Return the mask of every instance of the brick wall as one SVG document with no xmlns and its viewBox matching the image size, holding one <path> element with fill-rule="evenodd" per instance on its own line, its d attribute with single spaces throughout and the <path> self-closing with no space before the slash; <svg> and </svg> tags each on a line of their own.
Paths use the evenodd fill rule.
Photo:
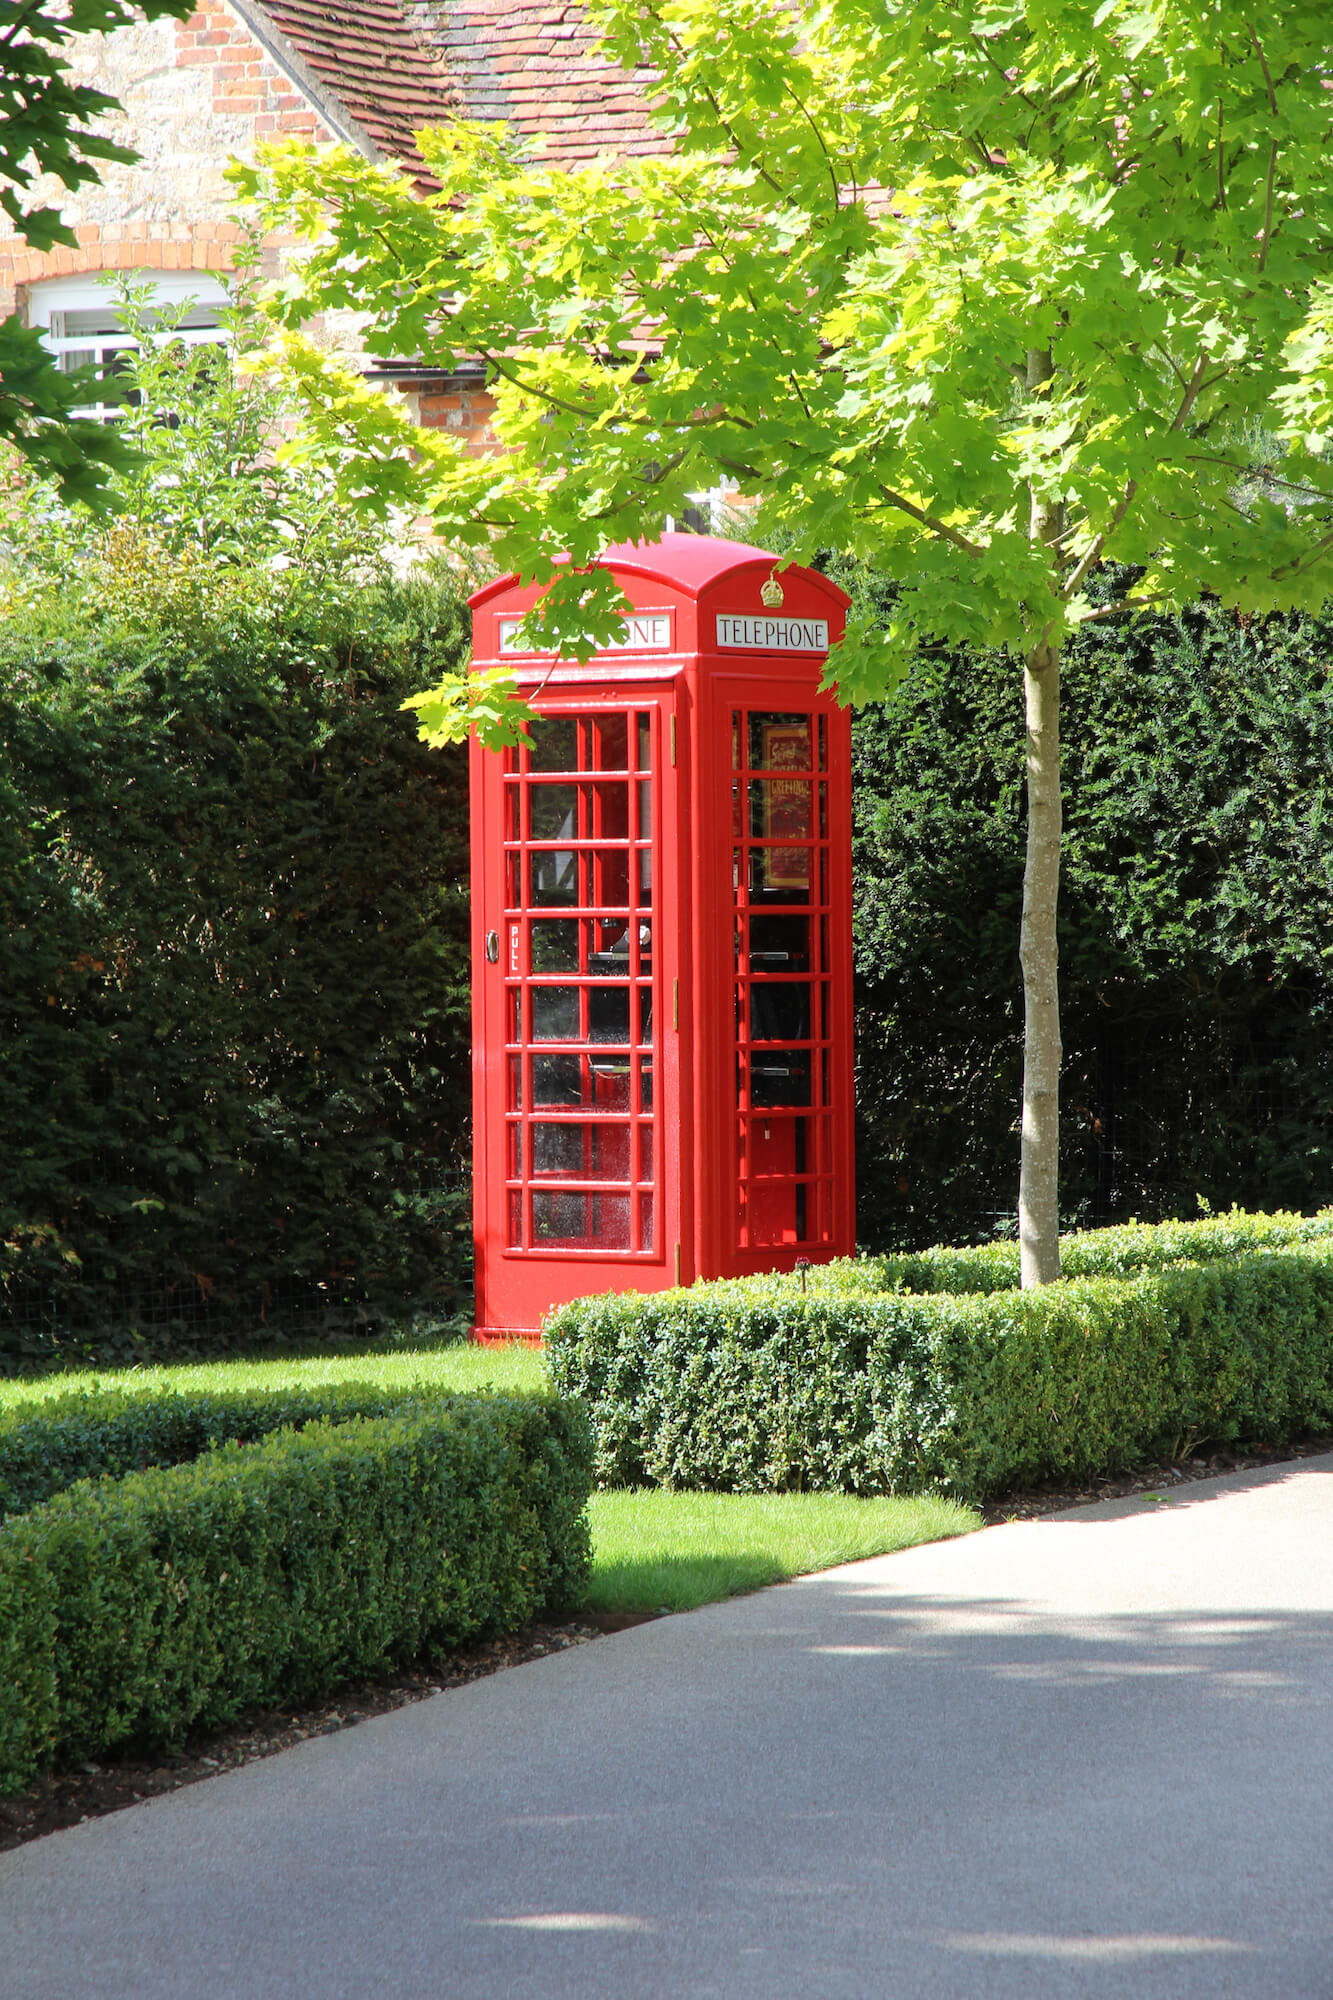
<svg viewBox="0 0 1333 2000">
<path fill-rule="evenodd" d="M 101 122 L 101 130 L 141 154 L 137 166 L 104 165 L 100 181 L 69 193 L 52 179 L 38 185 L 37 197 L 54 202 L 74 229 L 79 243 L 38 256 L 0 220 L 0 314 L 15 310 L 23 286 L 44 278 L 110 270 L 227 271 L 238 234 L 230 213 L 236 200 L 223 175 L 229 156 L 252 157 L 256 140 L 285 134 L 325 143 L 335 136 L 224 0 L 205 0 L 189 20 L 134 24 L 108 36 L 77 37 L 70 45 L 72 79 L 94 83 L 118 98 L 123 110 Z M 284 246 L 276 239 L 267 247 L 276 265 Z"/>
<path fill-rule="evenodd" d="M 424 427 L 442 429 L 461 439 L 472 456 L 493 452 L 499 448 L 492 426 L 495 407 L 494 399 L 481 388 L 440 388 L 420 386 L 408 391 L 408 400 L 415 420 Z"/>
<path fill-rule="evenodd" d="M 36 197 L 56 204 L 75 231 L 78 246 L 34 254 L 0 214 L 0 315 L 22 306 L 23 287 L 46 278 L 110 271 L 229 272 L 239 232 L 232 215 L 236 199 L 224 175 L 229 157 L 251 158 L 257 140 L 286 135 L 326 144 L 337 137 L 225 0 L 204 0 L 188 21 L 132 25 L 109 36 L 78 38 L 71 45 L 71 76 L 110 92 L 123 107 L 100 127 L 141 155 L 136 166 L 105 165 L 100 180 L 70 194 L 52 180 L 40 184 Z M 494 451 L 493 400 L 477 384 L 406 384 L 414 418 L 462 438 L 470 453 Z M 349 357 L 357 353 L 356 318 L 339 314 L 322 326 L 323 336 Z M 274 236 L 265 245 L 265 266 L 280 269 L 287 242 Z"/>
</svg>

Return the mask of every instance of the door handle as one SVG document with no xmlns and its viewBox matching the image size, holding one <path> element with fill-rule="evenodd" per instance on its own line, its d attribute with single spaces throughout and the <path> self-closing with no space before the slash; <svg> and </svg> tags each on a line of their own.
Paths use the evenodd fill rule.
<svg viewBox="0 0 1333 2000">
<path fill-rule="evenodd" d="M 498 962 L 499 948 L 499 941 L 498 932 L 493 929 L 487 932 L 485 942 L 485 954 L 487 962 L 494 964 Z"/>
</svg>

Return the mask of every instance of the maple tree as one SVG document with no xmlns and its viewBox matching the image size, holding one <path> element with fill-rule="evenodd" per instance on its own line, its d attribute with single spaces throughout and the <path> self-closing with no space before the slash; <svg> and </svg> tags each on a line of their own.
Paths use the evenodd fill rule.
<svg viewBox="0 0 1333 2000">
<path fill-rule="evenodd" d="M 890 615 L 855 619 L 827 667 L 845 700 L 880 698 L 932 647 L 1005 646 L 1024 680 L 1028 842 L 1020 946 L 1026 1004 L 1019 1229 L 1025 1285 L 1058 1276 L 1058 1083 L 1059 673 L 1061 644 L 1083 623 L 1214 597 L 1246 613 L 1320 603 L 1333 583 L 1333 289 L 1333 109 L 1324 0 L 946 0 L 833 0 L 796 11 L 757 0 L 592 0 L 607 53 L 627 70 L 643 65 L 669 152 L 553 170 L 497 127 L 456 121 L 420 137 L 441 192 L 423 201 L 400 174 L 350 154 L 276 146 L 238 180 L 269 221 L 302 228 L 312 244 L 281 301 L 289 362 L 322 449 L 339 440 L 349 481 L 369 504 L 420 506 L 451 538 L 487 543 L 501 562 L 551 584 L 529 633 L 583 657 L 619 620 L 617 592 L 594 558 L 613 539 L 648 537 L 719 480 L 761 500 L 792 561 L 831 547 L 869 558 L 897 581 Z M 489 364 L 503 454 L 474 458 L 344 372 L 296 331 L 307 314 L 336 307 L 365 314 L 368 350 L 449 367 L 466 355 Z M 442 740 L 503 709 L 504 688 L 458 678 L 425 699 L 421 723 Z M 1087 587 L 1111 563 L 1132 581 L 1109 601 Z"/>
</svg>

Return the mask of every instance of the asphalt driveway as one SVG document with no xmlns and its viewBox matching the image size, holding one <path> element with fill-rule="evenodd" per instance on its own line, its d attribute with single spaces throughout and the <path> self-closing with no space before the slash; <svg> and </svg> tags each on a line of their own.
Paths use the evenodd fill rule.
<svg viewBox="0 0 1333 2000">
<path fill-rule="evenodd" d="M 1115 1501 L 885 1557 L 633 1630 L 527 1664 L 0 1857 L 0 1993 L 4 2000 L 369 2000 L 627 2000 L 675 1996 L 1038 2000 L 1046 1994 L 1172 2000 L 1333 2000 L 1333 1455 L 1188 1486 L 1161 1501 Z"/>
</svg>

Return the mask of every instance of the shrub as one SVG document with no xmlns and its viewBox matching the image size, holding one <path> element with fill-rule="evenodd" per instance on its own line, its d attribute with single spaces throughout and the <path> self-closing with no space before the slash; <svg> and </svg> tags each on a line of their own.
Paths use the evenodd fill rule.
<svg viewBox="0 0 1333 2000">
<path fill-rule="evenodd" d="M 1218 1209 L 1232 1202 L 1310 1206 L 1325 1197 L 1333 1170 L 1333 999 L 1328 942 L 1333 911 L 1333 847 L 1328 832 L 1327 777 L 1333 746 L 1329 617 L 1254 618 L 1203 605 L 1186 613 L 1088 625 L 1067 646 L 1061 682 L 1066 809 L 1060 911 L 1062 1043 L 1062 1214 L 1073 1222 L 1188 1213 L 1200 1192 Z M 1022 692 L 1011 663 L 991 654 L 940 656 L 855 723 L 858 1160 L 862 1238 L 874 1250 L 985 1238 L 1014 1213 L 1023 1004 L 1017 954 L 1024 829 Z M 850 589 L 866 588 L 866 574 L 844 564 L 833 571 Z"/>
<path fill-rule="evenodd" d="M 976 1255 L 941 1251 L 923 1261 L 927 1280 L 947 1272 L 972 1290 L 904 1290 L 904 1259 L 864 1260 L 811 1272 L 805 1292 L 792 1277 L 738 1280 L 652 1296 L 621 1295 L 578 1301 L 551 1314 L 545 1328 L 549 1373 L 560 1391 L 585 1397 L 593 1419 L 599 1481 L 750 1491 L 802 1488 L 867 1493 L 940 1491 L 971 1500 L 1038 1480 L 1078 1479 L 1237 1436 L 1276 1442 L 1333 1424 L 1333 1246 L 1328 1219 L 1235 1217 L 1195 1226 L 1106 1232 L 1102 1245 L 1087 1236 L 1070 1262 L 1108 1271 L 1023 1293 L 994 1284 L 1004 1245 Z M 1212 1251 L 1211 1261 L 1169 1261 L 1184 1249 Z"/>
<path fill-rule="evenodd" d="M 146 1394 L 132 1390 L 76 1391 L 0 1415 L 0 1516 L 25 1511 L 78 1481 L 189 1462 L 215 1446 L 229 1442 L 256 1442 L 280 1429 L 394 1415 L 422 1403 L 437 1408 L 455 1401 L 457 1394 L 423 1381 L 388 1390 L 372 1382 L 333 1385 L 177 1391 L 167 1388 Z"/>
<path fill-rule="evenodd" d="M 7 1053 L 0 1084 L 0 1368 L 59 1357 L 127 1358 L 250 1337 L 287 1314 L 326 1328 L 423 1305 L 447 1315 L 468 1281 L 466 1221 L 452 1187 L 467 1132 L 466 793 L 462 759 L 424 750 L 399 702 L 463 650 L 466 616 L 445 586 L 424 583 L 364 592 L 349 621 L 275 622 L 236 612 L 192 632 L 164 628 L 42 633 L 8 625 L 0 645 L 0 1024 Z"/>
<path fill-rule="evenodd" d="M 77 1484 L 0 1528 L 0 1791 L 22 1789 L 44 1765 L 93 1756 L 127 1743 L 174 1743 L 191 1727 L 218 1727 L 254 1705 L 306 1700 L 349 1677 L 383 1672 L 426 1653 L 520 1626 L 544 1610 L 575 1601 L 587 1582 L 590 1444 L 582 1411 L 556 1402 L 482 1397 L 275 1433 L 257 1445 L 223 1444 L 191 1463 Z"/>
<path fill-rule="evenodd" d="M 0 1367 L 223 1346 L 287 1320 L 319 1332 L 420 1307 L 438 1320 L 464 1307 L 470 1251 L 463 1182 L 468 1044 L 465 756 L 425 750 L 400 703 L 465 660 L 470 626 L 457 579 L 438 561 L 396 578 L 383 521 L 341 489 L 339 457 L 302 432 L 290 394 L 260 361 L 269 331 L 257 303 L 258 242 L 239 247 L 225 351 L 180 339 L 185 307 L 157 314 L 144 287 L 119 286 L 127 333 L 121 430 L 139 455 L 114 478 L 111 524 L 60 505 L 47 487 L 9 483 L 0 495 L 0 1021 L 7 1057 L 0 1079 Z"/>
<path fill-rule="evenodd" d="M 1223 1215 L 1153 1224 L 1134 1223 L 1066 1235 L 1060 1244 L 1064 1278 L 1126 1276 L 1182 1261 L 1207 1262 L 1259 1247 L 1272 1249 L 1333 1239 L 1333 1209 L 1309 1217 L 1291 1213 L 1251 1214 L 1234 1209 Z M 810 1273 L 813 1282 L 838 1286 L 855 1283 L 877 1290 L 968 1293 L 1007 1290 L 1018 1286 L 1020 1263 L 1017 1243 L 998 1242 L 972 1248 L 936 1247 L 922 1252 L 844 1260 Z"/>
</svg>

